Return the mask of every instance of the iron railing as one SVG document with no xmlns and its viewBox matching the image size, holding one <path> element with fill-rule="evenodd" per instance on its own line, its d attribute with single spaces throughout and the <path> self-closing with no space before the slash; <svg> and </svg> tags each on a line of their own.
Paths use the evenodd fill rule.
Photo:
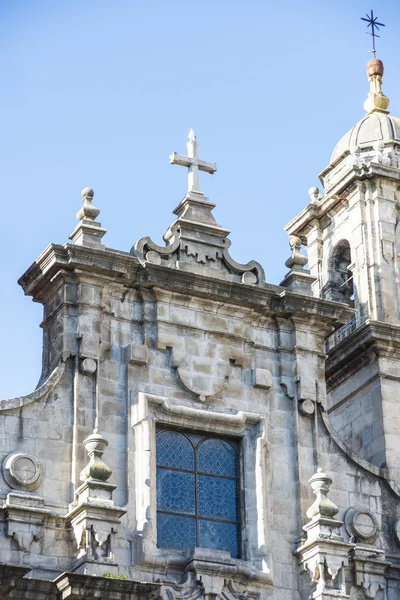
<svg viewBox="0 0 400 600">
<path fill-rule="evenodd" d="M 326 348 L 326 352 L 327 352 L 337 345 L 352 334 L 356 330 L 357 326 L 357 321 L 355 317 L 348 322 L 339 329 L 332 333 L 326 340 L 325 344 Z"/>
</svg>

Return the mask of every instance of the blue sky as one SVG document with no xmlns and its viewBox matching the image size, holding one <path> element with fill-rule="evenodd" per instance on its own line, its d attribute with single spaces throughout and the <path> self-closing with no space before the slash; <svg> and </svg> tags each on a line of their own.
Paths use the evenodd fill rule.
<svg viewBox="0 0 400 600">
<path fill-rule="evenodd" d="M 360 19 L 372 6 L 364 1 L 327 1 L 207 0 L 200 2 L 153 0 L 67 0 L 0 0 L 1 137 L 0 188 L 2 226 L 0 252 L 2 269 L 0 307 L 2 338 L 0 399 L 30 392 L 38 381 L 41 365 L 41 307 L 24 296 L 16 281 L 50 242 L 65 243 L 75 226 L 81 188 L 88 186 L 95 190 L 95 204 L 101 209 L 100 222 L 109 231 L 104 239 L 107 246 L 128 251 L 136 240 L 149 234 L 158 244 L 173 219 L 172 211 L 186 192 L 186 169 L 170 166 L 168 156 L 173 151 L 185 153 L 188 130 L 193 127 L 200 145 L 200 158 L 218 163 L 216 175 L 201 174 L 201 189 L 217 206 L 214 212 L 218 223 L 231 230 L 231 254 L 236 261 L 258 260 L 265 268 L 268 283 L 279 283 L 286 272 L 284 264 L 290 253 L 283 226 L 308 203 L 308 187 L 318 184 L 317 174 L 326 166 L 333 148 L 340 137 L 364 115 L 363 105 L 368 89 L 365 67 L 371 42 Z M 385 62 L 384 92 L 390 97 L 392 114 L 400 116 L 399 38 L 400 6 L 398 0 L 375 0 L 374 13 L 387 24 L 378 43 L 378 56 Z"/>
</svg>

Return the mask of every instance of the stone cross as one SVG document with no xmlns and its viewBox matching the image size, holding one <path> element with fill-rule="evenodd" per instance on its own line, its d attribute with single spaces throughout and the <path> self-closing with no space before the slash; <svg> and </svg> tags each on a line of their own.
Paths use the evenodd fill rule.
<svg viewBox="0 0 400 600">
<path fill-rule="evenodd" d="M 170 164 L 176 164 L 188 167 L 188 192 L 196 192 L 201 193 L 199 189 L 199 170 L 213 174 L 217 171 L 216 163 L 207 162 L 199 159 L 198 156 L 198 143 L 194 134 L 193 129 L 191 129 L 189 133 L 187 146 L 188 150 L 188 157 L 175 152 L 170 155 Z"/>
</svg>

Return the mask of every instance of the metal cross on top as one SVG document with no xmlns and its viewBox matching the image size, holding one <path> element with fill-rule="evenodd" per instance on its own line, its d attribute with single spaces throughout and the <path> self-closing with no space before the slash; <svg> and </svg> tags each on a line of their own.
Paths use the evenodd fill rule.
<svg viewBox="0 0 400 600">
<path fill-rule="evenodd" d="M 196 192 L 201 193 L 199 187 L 199 170 L 213 174 L 217 171 L 216 163 L 207 162 L 199 159 L 198 156 L 198 143 L 194 134 L 193 129 L 191 129 L 189 133 L 187 146 L 188 150 L 188 157 L 175 152 L 170 155 L 170 164 L 176 164 L 188 167 L 188 192 Z"/>
<path fill-rule="evenodd" d="M 373 53 L 375 59 L 376 57 L 375 41 L 375 37 L 380 37 L 375 32 L 375 28 L 378 32 L 379 31 L 379 27 L 384 26 L 386 25 L 377 21 L 377 17 L 374 17 L 372 9 L 370 15 L 366 14 L 366 18 L 361 18 L 361 20 L 368 22 L 368 28 L 371 27 L 371 32 L 367 31 L 367 35 L 369 32 L 372 37 L 372 41 L 373 47 L 372 51 L 368 51 Z"/>
</svg>

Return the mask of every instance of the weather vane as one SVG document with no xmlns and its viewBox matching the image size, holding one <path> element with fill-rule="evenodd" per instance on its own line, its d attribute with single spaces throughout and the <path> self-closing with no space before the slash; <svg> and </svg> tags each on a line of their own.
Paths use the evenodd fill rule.
<svg viewBox="0 0 400 600">
<path fill-rule="evenodd" d="M 368 28 L 371 27 L 371 32 L 367 31 L 372 36 L 372 40 L 373 48 L 370 52 L 372 52 L 375 59 L 376 57 L 375 38 L 381 36 L 378 36 L 375 32 L 375 28 L 378 32 L 379 31 L 379 27 L 385 26 L 384 24 L 377 21 L 377 17 L 374 17 L 373 10 L 371 10 L 371 14 L 370 15 L 366 14 L 366 18 L 361 18 L 361 20 L 368 22 Z"/>
</svg>

